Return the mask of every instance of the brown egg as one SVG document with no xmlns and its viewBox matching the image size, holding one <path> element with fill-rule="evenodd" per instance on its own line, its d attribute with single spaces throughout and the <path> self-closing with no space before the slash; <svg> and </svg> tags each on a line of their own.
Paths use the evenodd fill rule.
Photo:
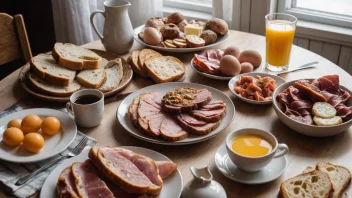
<svg viewBox="0 0 352 198">
<path fill-rule="evenodd" d="M 238 60 L 238 59 L 231 55 L 224 55 L 220 62 L 220 69 L 223 74 L 229 76 L 234 76 L 240 73 L 241 69 L 241 66 Z"/>
<path fill-rule="evenodd" d="M 243 73 L 247 73 L 252 72 L 254 68 L 253 64 L 252 64 L 248 62 L 245 62 L 241 63 L 241 73 L 240 71 L 241 75 Z"/>
<path fill-rule="evenodd" d="M 148 27 L 144 29 L 143 36 L 144 42 L 150 45 L 157 45 L 161 43 L 162 41 L 162 36 L 159 30 L 156 29 L 152 27 Z"/>
<path fill-rule="evenodd" d="M 244 51 L 240 54 L 240 55 L 239 59 L 238 59 L 240 63 L 247 62 L 249 62 L 253 64 L 254 68 L 258 67 L 258 65 L 259 67 L 262 61 L 262 58 L 260 54 L 258 54 L 260 53 L 254 50 L 246 50 Z"/>
<path fill-rule="evenodd" d="M 226 48 L 224 52 L 224 55 L 231 55 L 237 58 L 238 59 L 240 55 L 240 49 L 238 47 L 234 46 L 229 46 L 231 47 Z"/>
</svg>

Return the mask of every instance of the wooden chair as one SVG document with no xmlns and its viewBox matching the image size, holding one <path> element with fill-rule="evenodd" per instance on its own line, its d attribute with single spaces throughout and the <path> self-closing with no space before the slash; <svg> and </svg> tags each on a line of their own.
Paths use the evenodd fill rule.
<svg viewBox="0 0 352 198">
<path fill-rule="evenodd" d="M 13 17 L 5 13 L 0 13 L 0 67 L 0 71 L 4 71 L 2 70 L 1 65 L 20 59 L 21 59 L 23 63 L 27 62 L 32 58 L 32 54 L 23 18 L 21 14 L 16 15 Z"/>
</svg>

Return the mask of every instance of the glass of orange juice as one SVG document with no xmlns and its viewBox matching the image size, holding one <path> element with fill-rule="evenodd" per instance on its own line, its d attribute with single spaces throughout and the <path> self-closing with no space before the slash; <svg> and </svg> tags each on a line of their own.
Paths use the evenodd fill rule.
<svg viewBox="0 0 352 198">
<path fill-rule="evenodd" d="M 265 16 L 266 26 L 266 68 L 271 71 L 280 71 L 288 69 L 292 45 L 296 28 L 297 18 L 291 15 L 282 13 L 273 13 Z"/>
</svg>

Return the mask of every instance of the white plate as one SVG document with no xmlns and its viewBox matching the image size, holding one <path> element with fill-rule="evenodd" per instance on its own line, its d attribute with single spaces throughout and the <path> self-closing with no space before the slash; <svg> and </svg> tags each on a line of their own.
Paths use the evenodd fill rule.
<svg viewBox="0 0 352 198">
<path fill-rule="evenodd" d="M 215 155 L 215 163 L 219 171 L 225 176 L 230 179 L 240 183 L 249 184 L 261 184 L 269 182 L 275 180 L 283 174 L 287 167 L 287 160 L 286 155 L 278 158 L 274 158 L 268 165 L 258 172 L 252 173 L 245 172 L 241 170 L 232 162 L 227 153 L 226 146 L 223 144 L 217 151 Z"/>
<path fill-rule="evenodd" d="M 220 76 L 211 74 L 198 70 L 196 66 L 194 66 L 193 62 L 194 58 L 193 57 L 190 64 L 192 69 L 196 72 L 200 74 L 209 78 L 215 79 L 218 80 L 229 80 L 234 77 L 232 76 Z M 261 66 L 261 65 L 259 66 L 252 71 L 254 72 L 260 68 Z M 248 73 L 243 73 L 246 74 Z"/>
<path fill-rule="evenodd" d="M 209 48 L 214 47 L 218 45 L 227 39 L 229 35 L 229 33 L 221 37 L 219 37 L 215 43 L 207 45 L 201 47 L 193 48 L 167 48 L 159 46 L 156 46 L 150 45 L 141 40 L 138 36 L 139 33 L 144 29 L 145 25 L 142 25 L 134 29 L 134 39 L 141 44 L 150 48 L 162 51 L 173 52 L 191 52 L 203 50 Z"/>
<path fill-rule="evenodd" d="M 50 109 L 40 108 L 35 109 L 29 109 L 16 112 L 6 116 L 0 119 L 0 159 L 11 162 L 20 163 L 28 163 L 40 161 L 49 158 L 58 154 L 65 150 L 71 143 L 74 139 L 77 133 L 77 127 L 74 121 L 71 117 L 64 113 L 60 111 Z M 58 118 L 61 122 L 61 126 L 60 130 L 56 135 L 50 136 L 43 134 L 45 140 L 44 147 L 37 153 L 31 153 L 24 150 L 21 145 L 14 147 L 7 146 L 2 140 L 2 136 L 7 127 L 8 122 L 13 119 L 22 119 L 29 114 L 37 114 L 42 120 L 46 117 L 51 116 Z"/>
<path fill-rule="evenodd" d="M 229 80 L 228 86 L 231 92 L 238 98 L 246 102 L 251 104 L 262 105 L 271 104 L 272 102 L 272 100 L 268 101 L 260 101 L 252 100 L 245 98 L 238 94 L 234 91 L 236 81 L 240 80 L 240 77 L 243 76 L 249 76 L 256 77 L 257 75 L 262 77 L 266 77 L 266 76 L 270 77 L 276 81 L 276 83 L 277 87 L 278 87 L 286 82 L 284 79 L 278 76 L 264 73 L 258 73 L 253 72 L 249 73 L 246 73 L 234 76 L 230 81 Z"/>
<path fill-rule="evenodd" d="M 56 190 L 56 184 L 59 176 L 62 171 L 68 166 L 75 162 L 82 162 L 88 159 L 88 152 L 84 152 L 77 156 L 66 160 L 53 170 L 47 178 L 44 183 L 41 190 L 40 195 L 41 198 L 57 198 L 59 197 Z M 179 170 L 168 177 L 163 180 L 164 181 L 162 190 L 160 194 L 157 198 L 163 198 L 174 197 L 176 198 L 181 196 L 183 186 L 183 182 L 181 174 Z M 150 158 L 156 161 L 171 161 L 170 159 L 163 155 L 155 151 L 143 148 L 130 146 L 120 147 L 126 149 L 127 149 Z"/>
<path fill-rule="evenodd" d="M 171 83 L 165 83 L 153 85 L 139 90 L 131 94 L 124 99 L 120 104 L 117 111 L 117 116 L 118 120 L 123 127 L 132 135 L 140 139 L 150 142 L 158 144 L 171 145 L 180 145 L 191 144 L 203 141 L 208 139 L 214 136 L 225 129 L 232 121 L 234 117 L 235 112 L 235 108 L 230 98 L 222 92 L 214 88 L 199 84 L 191 83 L 173 82 Z M 222 120 L 220 126 L 206 135 L 198 136 L 191 134 L 184 140 L 178 141 L 173 142 L 164 140 L 160 137 L 160 138 L 150 136 L 144 132 L 138 129 L 134 126 L 132 121 L 128 115 L 128 108 L 134 98 L 144 92 L 148 92 L 157 91 L 163 95 L 177 88 L 182 88 L 186 87 L 200 89 L 207 88 L 212 94 L 212 100 L 220 100 L 224 101 L 227 106 L 227 110 L 226 115 Z"/>
</svg>

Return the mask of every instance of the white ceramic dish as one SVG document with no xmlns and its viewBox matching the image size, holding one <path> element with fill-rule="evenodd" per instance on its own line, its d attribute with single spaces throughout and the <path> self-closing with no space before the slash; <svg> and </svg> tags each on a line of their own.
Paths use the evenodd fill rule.
<svg viewBox="0 0 352 198">
<path fill-rule="evenodd" d="M 234 77 L 232 76 L 220 76 L 211 74 L 198 70 L 194 64 L 193 63 L 194 58 L 192 58 L 191 63 L 190 62 L 191 67 L 193 70 L 201 75 L 205 76 L 212 79 L 221 80 L 229 80 Z M 257 71 L 261 66 L 258 66 L 253 72 Z M 244 73 L 247 74 L 249 73 Z"/>
<path fill-rule="evenodd" d="M 73 119 L 68 115 L 60 111 L 50 109 L 40 108 L 35 109 L 29 109 L 16 112 L 6 116 L 0 119 L 0 159 L 5 160 L 10 162 L 21 163 L 30 163 L 40 161 L 49 158 L 58 154 L 65 150 L 71 143 L 74 139 L 77 133 L 77 127 Z M 53 136 L 43 135 L 45 142 L 43 147 L 40 152 L 36 153 L 31 153 L 27 151 L 20 145 L 16 147 L 11 147 L 6 145 L 2 140 L 2 136 L 7 127 L 8 122 L 13 119 L 20 119 L 24 118 L 27 114 L 34 114 L 38 115 L 42 119 L 49 116 L 53 116 L 59 119 L 61 123 L 61 127 L 59 132 Z"/>
<path fill-rule="evenodd" d="M 166 47 L 156 46 L 150 45 L 141 40 L 138 36 L 139 33 L 144 29 L 145 25 L 142 25 L 134 29 L 134 35 L 133 35 L 135 40 L 145 46 L 150 48 L 162 51 L 173 52 L 191 52 L 203 50 L 205 49 L 214 47 L 218 45 L 224 41 L 229 37 L 229 33 L 221 37 L 219 37 L 215 43 L 196 48 L 164 48 Z"/>
<path fill-rule="evenodd" d="M 283 84 L 276 89 L 273 94 L 273 103 L 274 109 L 277 115 L 282 122 L 287 126 L 293 130 L 302 134 L 310 136 L 319 137 L 333 136 L 347 130 L 352 124 L 352 119 L 348 121 L 338 125 L 332 126 L 325 126 L 309 125 L 298 122 L 290 118 L 280 110 L 278 106 L 278 102 L 275 99 L 279 93 L 280 93 L 296 82 L 296 79 L 295 81 L 291 81 Z M 339 86 L 346 91 L 351 95 L 352 95 L 352 91 L 341 85 Z M 352 104 L 352 98 L 350 98 L 347 102 L 348 106 Z M 309 80 L 315 80 L 313 79 L 306 79 Z"/>
<path fill-rule="evenodd" d="M 142 140 L 158 144 L 171 145 L 180 145 L 191 144 L 203 141 L 208 139 L 214 136 L 224 130 L 232 121 L 234 117 L 235 112 L 235 108 L 231 100 L 227 95 L 220 91 L 211 87 L 199 84 L 189 83 L 175 82 L 170 83 L 165 83 L 153 85 L 139 90 L 131 94 L 124 99 L 120 104 L 117 111 L 117 116 L 118 120 L 123 127 L 132 135 Z M 212 100 L 220 100 L 224 101 L 227 106 L 227 110 L 226 115 L 222 120 L 220 126 L 206 135 L 198 136 L 191 134 L 184 140 L 178 141 L 173 142 L 164 140 L 162 138 L 152 137 L 142 131 L 138 129 L 134 126 L 132 121 L 128 115 L 128 108 L 134 98 L 144 92 L 148 92 L 157 91 L 163 95 L 177 88 L 181 88 L 184 87 L 188 87 L 198 89 L 207 88 L 212 94 Z"/>
<path fill-rule="evenodd" d="M 257 75 L 262 77 L 266 77 L 266 76 L 270 77 L 276 81 L 277 86 L 279 86 L 285 83 L 286 81 L 282 78 L 278 76 L 264 73 L 260 73 L 252 72 L 250 73 L 246 73 L 237 75 L 232 78 L 231 79 L 228 84 L 228 86 L 231 92 L 232 93 L 238 98 L 248 103 L 258 105 L 265 105 L 270 104 L 273 102 L 271 101 L 261 101 L 251 100 L 243 97 L 235 92 L 234 90 L 236 82 L 236 81 L 240 80 L 241 76 L 249 76 L 256 77 Z"/>
<path fill-rule="evenodd" d="M 228 178 L 234 181 L 245 184 L 261 184 L 269 182 L 275 180 L 283 174 L 287 167 L 287 160 L 286 156 L 279 157 L 274 159 L 265 167 L 259 171 L 252 173 L 245 172 L 239 169 L 231 160 L 227 152 L 225 144 L 223 144 L 217 151 L 215 155 L 215 162 L 216 166 L 221 173 Z"/>
<path fill-rule="evenodd" d="M 75 162 L 82 162 L 88 159 L 88 152 L 84 152 L 77 156 L 66 160 L 63 162 L 52 171 L 45 181 L 42 187 L 40 194 L 40 198 L 57 198 L 59 197 L 56 190 L 56 185 L 58 177 L 63 170 L 68 166 Z M 180 197 L 182 192 L 183 184 L 182 176 L 179 170 L 168 177 L 163 180 L 164 181 L 162 190 L 160 194 L 157 198 Z M 143 148 L 130 146 L 120 147 L 126 149 L 127 149 L 139 154 L 146 156 L 156 161 L 171 161 L 170 159 L 163 155 L 155 151 Z"/>
</svg>

